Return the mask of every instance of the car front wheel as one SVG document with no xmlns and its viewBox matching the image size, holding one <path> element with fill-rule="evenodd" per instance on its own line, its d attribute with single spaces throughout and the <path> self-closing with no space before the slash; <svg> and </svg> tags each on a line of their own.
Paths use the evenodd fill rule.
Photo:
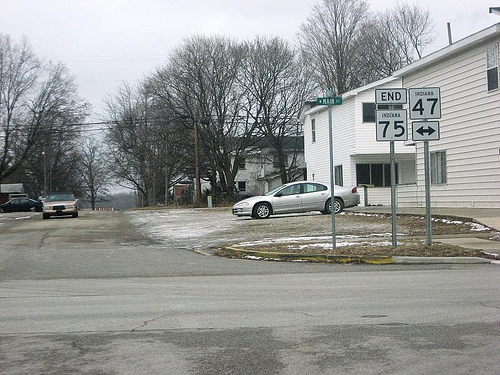
<svg viewBox="0 0 500 375">
<path fill-rule="evenodd" d="M 269 217 L 271 213 L 271 209 L 269 205 L 265 203 L 259 203 L 254 207 L 253 212 L 253 217 L 259 219 L 264 219 Z"/>
</svg>

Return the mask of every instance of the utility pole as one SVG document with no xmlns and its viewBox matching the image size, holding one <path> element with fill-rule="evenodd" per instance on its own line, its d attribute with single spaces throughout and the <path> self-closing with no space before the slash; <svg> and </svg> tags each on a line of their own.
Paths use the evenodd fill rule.
<svg viewBox="0 0 500 375">
<path fill-rule="evenodd" d="M 193 122 L 194 132 L 195 159 L 195 199 L 194 203 L 195 207 L 200 207 L 201 197 L 201 186 L 199 166 L 199 152 L 198 129 L 198 107 L 196 106 L 194 110 Z"/>
<path fill-rule="evenodd" d="M 43 159 L 43 169 L 44 187 L 43 194 L 45 198 L 47 195 L 47 164 L 45 148 L 44 146 L 44 151 L 42 151 Z"/>
</svg>

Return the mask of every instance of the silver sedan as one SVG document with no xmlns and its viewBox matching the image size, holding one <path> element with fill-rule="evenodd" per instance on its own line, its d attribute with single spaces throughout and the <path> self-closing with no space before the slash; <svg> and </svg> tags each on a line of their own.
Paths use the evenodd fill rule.
<svg viewBox="0 0 500 375">
<path fill-rule="evenodd" d="M 232 209 L 233 214 L 239 216 L 250 216 L 254 218 L 261 219 L 267 218 L 271 215 L 278 214 L 303 212 L 312 211 L 319 211 L 326 214 L 330 214 L 332 209 L 331 193 L 329 184 L 322 183 L 314 181 L 300 181 L 286 184 L 272 190 L 261 196 L 256 196 L 245 199 L 235 204 Z M 356 187 L 352 188 L 347 188 L 339 186 L 335 186 L 333 207 L 336 214 L 342 212 L 344 208 L 358 205 L 361 200 Z"/>
</svg>

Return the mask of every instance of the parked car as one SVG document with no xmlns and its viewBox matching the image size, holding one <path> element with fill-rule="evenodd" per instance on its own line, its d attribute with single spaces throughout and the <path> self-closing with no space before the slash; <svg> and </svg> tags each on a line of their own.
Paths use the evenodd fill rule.
<svg viewBox="0 0 500 375">
<path fill-rule="evenodd" d="M 329 184 L 313 181 L 300 181 L 286 184 L 270 191 L 262 196 L 256 196 L 245 199 L 235 204 L 232 209 L 233 214 L 239 216 L 249 216 L 259 219 L 267 218 L 271 215 L 277 214 L 313 211 L 317 210 L 326 214 L 330 214 L 332 209 L 331 193 Z M 345 208 L 355 206 L 360 203 L 360 198 L 356 187 L 350 188 L 335 186 L 333 207 L 335 213 L 341 213 Z"/>
<path fill-rule="evenodd" d="M 78 201 L 72 193 L 51 193 L 45 197 L 43 204 L 43 219 L 47 219 L 51 216 L 55 216 L 70 215 L 74 218 L 78 218 Z"/>
<path fill-rule="evenodd" d="M 41 212 L 42 210 L 43 202 L 27 198 L 14 198 L 9 200 L 9 201 L 5 203 L 0 205 L 0 211 L 5 212 L 25 212 L 34 211 Z"/>
</svg>

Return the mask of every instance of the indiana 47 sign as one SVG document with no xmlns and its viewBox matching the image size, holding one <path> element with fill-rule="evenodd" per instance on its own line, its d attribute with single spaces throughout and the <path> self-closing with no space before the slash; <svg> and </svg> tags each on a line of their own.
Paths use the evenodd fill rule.
<svg viewBox="0 0 500 375">
<path fill-rule="evenodd" d="M 376 135 L 376 141 L 405 141 L 408 139 L 407 128 L 407 110 L 377 110 Z"/>
<path fill-rule="evenodd" d="M 409 97 L 410 119 L 414 120 L 419 119 L 437 119 L 441 118 L 441 106 L 440 89 L 435 87 L 433 88 L 415 88 L 409 89 Z"/>
</svg>

